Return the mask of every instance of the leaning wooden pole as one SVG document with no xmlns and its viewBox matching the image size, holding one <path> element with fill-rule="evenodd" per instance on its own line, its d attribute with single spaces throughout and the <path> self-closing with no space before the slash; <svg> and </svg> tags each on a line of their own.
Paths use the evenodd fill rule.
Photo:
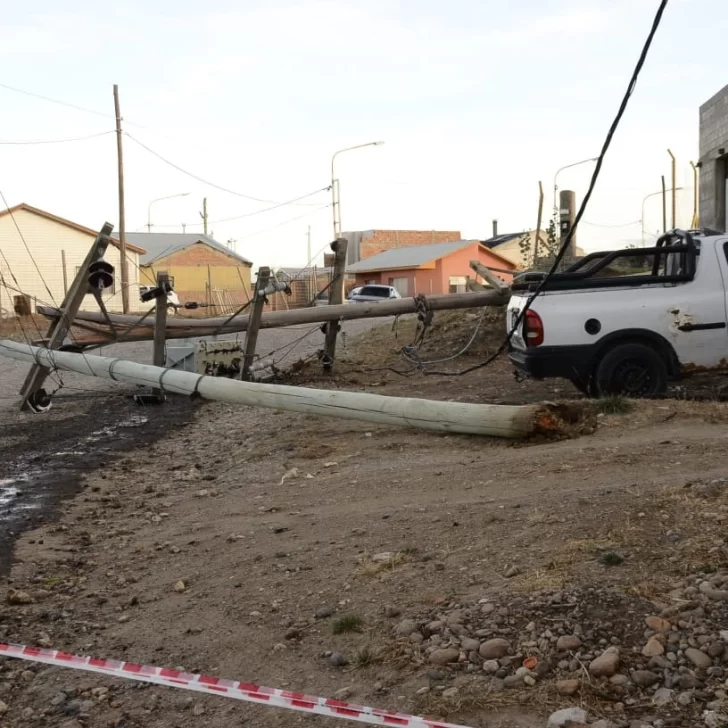
<svg viewBox="0 0 728 728">
<path fill-rule="evenodd" d="M 258 333 L 266 299 L 265 291 L 268 285 L 271 274 L 270 267 L 264 266 L 259 269 L 255 288 L 251 314 L 246 332 L 243 361 L 241 373 L 241 379 L 246 380 L 250 379 L 250 371 L 254 361 L 257 344 Z"/>
<path fill-rule="evenodd" d="M 417 312 L 417 301 L 411 297 L 377 303 L 352 303 L 335 306 L 326 306 L 265 313 L 261 316 L 260 329 L 338 321 L 403 315 Z M 168 322 L 167 333 L 168 339 L 220 334 L 238 333 L 247 330 L 250 316 L 237 316 L 202 319 L 175 317 Z M 427 296 L 427 307 L 433 311 L 462 309 L 504 305 L 509 297 L 507 293 L 489 290 L 484 292 Z M 151 327 L 140 326 L 138 317 L 112 314 L 110 317 L 117 327 L 134 327 L 134 332 L 123 336 L 124 341 L 151 340 Z M 103 316 L 97 312 L 79 312 L 78 320 L 103 326 L 106 322 Z M 111 340 L 100 331 L 97 337 L 84 337 L 85 345 L 99 345 Z M 56 308 L 38 305 L 38 312 L 52 319 L 58 317 L 59 312 Z"/>
<path fill-rule="evenodd" d="M 65 352 L 50 352 L 45 349 L 3 339 L 0 343 L 0 354 L 9 358 L 37 365 L 109 379 L 134 385 L 152 386 L 170 393 L 201 396 L 206 399 L 250 406 L 256 406 L 315 415 L 328 416 L 393 426 L 406 426 L 442 432 L 473 434 L 507 438 L 523 438 L 543 428 L 552 429 L 554 418 L 548 409 L 540 405 L 514 406 L 463 403 L 387 396 L 366 393 L 324 390 L 246 382 L 151 366 L 118 359 Z"/>
<path fill-rule="evenodd" d="M 114 226 L 107 222 L 99 232 L 61 304 L 56 321 L 51 325 L 44 341 L 45 346 L 50 349 L 57 349 L 62 345 L 70 331 L 76 316 L 89 290 L 88 276 L 92 264 L 102 259 L 110 242 L 110 236 Z M 31 410 L 35 408 L 35 398 L 42 395 L 42 387 L 51 369 L 34 363 L 21 388 L 21 410 Z M 101 322 L 105 320 L 100 312 Z"/>
<path fill-rule="evenodd" d="M 329 291 L 329 306 L 336 306 L 344 303 L 344 282 L 347 257 L 348 240 L 344 238 L 338 238 L 330 244 L 335 256 L 332 278 Z M 325 371 L 332 371 L 334 363 L 337 337 L 340 327 L 339 320 L 332 320 L 327 323 L 322 363 Z"/>
</svg>

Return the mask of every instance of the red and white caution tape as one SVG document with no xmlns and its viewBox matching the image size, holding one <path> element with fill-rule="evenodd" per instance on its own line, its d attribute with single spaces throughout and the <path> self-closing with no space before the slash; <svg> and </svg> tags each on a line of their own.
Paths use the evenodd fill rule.
<svg viewBox="0 0 728 728">
<path fill-rule="evenodd" d="M 423 718 L 299 693 L 192 673 L 186 673 L 175 670 L 126 662 L 79 656 L 54 650 L 11 644 L 0 643 L 0 655 L 24 660 L 91 672 L 198 692 L 223 696 L 238 700 L 298 711 L 382 726 L 401 726 L 409 728 L 466 728 L 463 726 L 430 720 Z"/>
</svg>

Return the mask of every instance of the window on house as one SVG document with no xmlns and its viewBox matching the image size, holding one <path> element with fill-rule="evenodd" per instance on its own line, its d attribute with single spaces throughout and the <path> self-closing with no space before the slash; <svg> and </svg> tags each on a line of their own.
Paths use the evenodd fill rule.
<svg viewBox="0 0 728 728">
<path fill-rule="evenodd" d="M 449 276 L 449 293 L 463 293 L 467 292 L 467 284 L 468 276 Z"/>
<path fill-rule="evenodd" d="M 403 297 L 407 297 L 409 294 L 409 282 L 407 277 L 395 277 L 389 279 L 389 285 L 395 288 L 399 294 Z"/>
</svg>

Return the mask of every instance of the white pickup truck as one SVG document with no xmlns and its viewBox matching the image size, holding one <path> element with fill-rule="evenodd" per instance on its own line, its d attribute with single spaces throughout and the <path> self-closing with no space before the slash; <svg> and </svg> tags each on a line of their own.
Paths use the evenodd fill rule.
<svg viewBox="0 0 728 728">
<path fill-rule="evenodd" d="M 665 392 L 669 380 L 694 371 L 728 369 L 727 291 L 728 285 L 728 234 L 708 230 L 672 231 L 663 235 L 654 247 L 592 253 L 549 279 L 528 310 L 510 342 L 509 357 L 517 369 L 536 379 L 559 377 L 571 380 L 581 391 L 593 397 L 616 394 L 634 397 L 657 396 Z M 524 306 L 543 279 L 544 273 L 526 273 L 515 280 L 507 314 L 507 327 L 510 332 Z M 619 267 L 630 258 L 642 267 Z"/>
</svg>

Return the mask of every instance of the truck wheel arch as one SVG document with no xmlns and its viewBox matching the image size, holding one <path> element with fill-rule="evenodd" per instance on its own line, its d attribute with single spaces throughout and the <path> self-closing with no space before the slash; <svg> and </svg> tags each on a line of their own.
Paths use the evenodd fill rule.
<svg viewBox="0 0 728 728">
<path fill-rule="evenodd" d="M 676 377 L 680 375 L 680 366 L 678 357 L 671 343 L 658 333 L 645 329 L 624 329 L 607 335 L 596 344 L 596 349 L 592 361 L 592 372 L 594 372 L 603 356 L 613 347 L 627 343 L 638 343 L 648 345 L 664 357 L 669 375 Z"/>
</svg>

